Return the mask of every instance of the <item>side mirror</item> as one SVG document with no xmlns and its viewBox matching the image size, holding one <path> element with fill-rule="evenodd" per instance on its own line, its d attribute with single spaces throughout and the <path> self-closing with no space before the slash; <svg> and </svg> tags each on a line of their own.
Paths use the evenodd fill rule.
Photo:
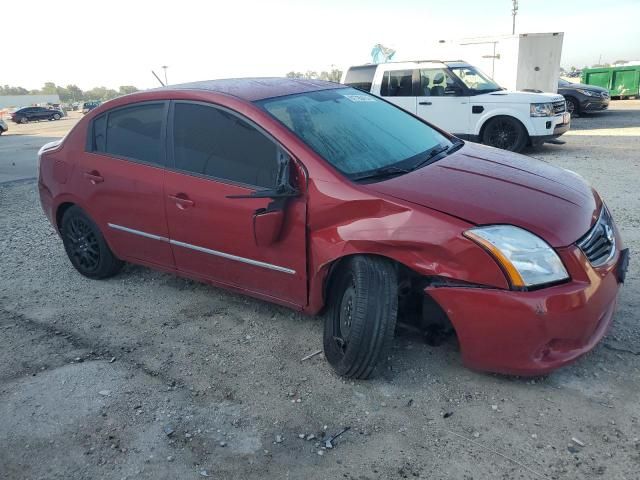
<svg viewBox="0 0 640 480">
<path fill-rule="evenodd" d="M 229 195 L 225 198 L 235 199 L 262 198 L 268 198 L 272 200 L 266 208 L 261 208 L 255 211 L 253 219 L 253 232 L 256 245 L 260 247 L 264 246 L 268 246 L 278 241 L 284 222 L 286 204 L 289 198 L 299 196 L 300 192 L 290 184 L 290 176 L 289 172 L 290 158 L 280 150 L 278 156 L 279 168 L 277 176 L 277 185 L 275 188 L 258 190 L 246 195 Z"/>
</svg>

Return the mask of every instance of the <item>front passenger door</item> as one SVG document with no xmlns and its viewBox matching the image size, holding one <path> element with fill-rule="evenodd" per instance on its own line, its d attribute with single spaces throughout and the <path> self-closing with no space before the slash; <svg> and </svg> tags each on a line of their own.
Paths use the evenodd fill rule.
<svg viewBox="0 0 640 480">
<path fill-rule="evenodd" d="M 306 305 L 306 203 L 303 196 L 288 198 L 282 212 L 284 220 L 274 240 L 261 245 L 256 233 L 257 216 L 269 209 L 273 202 L 271 198 L 229 198 L 233 196 L 244 196 L 275 187 L 279 170 L 279 162 L 286 153 L 272 138 L 245 118 L 227 109 L 200 102 L 174 101 L 170 115 L 169 151 L 173 159 L 165 177 L 165 203 L 171 244 L 177 268 L 188 274 L 254 293 L 295 306 Z"/>
<path fill-rule="evenodd" d="M 450 133 L 464 135 L 469 133 L 471 109 L 468 95 L 465 91 L 445 68 L 422 68 L 419 72 L 420 79 L 419 86 L 419 95 L 417 99 L 417 115 Z"/>
</svg>

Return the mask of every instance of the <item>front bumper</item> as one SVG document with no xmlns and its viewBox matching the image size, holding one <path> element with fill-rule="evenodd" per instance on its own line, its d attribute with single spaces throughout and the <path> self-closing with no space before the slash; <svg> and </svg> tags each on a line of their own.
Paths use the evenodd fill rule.
<svg viewBox="0 0 640 480">
<path fill-rule="evenodd" d="M 460 345 L 464 364 L 473 369 L 516 375 L 543 375 L 571 362 L 593 349 L 606 333 L 612 323 L 619 286 L 618 264 L 622 256 L 619 250 L 609 265 L 594 270 L 577 246 L 557 250 L 572 278 L 569 282 L 533 291 L 523 292 L 483 288 L 429 287 L 425 290 L 446 312 L 456 331 Z"/>
<path fill-rule="evenodd" d="M 531 142 L 534 144 L 539 144 L 558 137 L 567 132 L 570 128 L 570 124 L 571 118 L 569 113 L 567 112 L 551 117 L 531 117 L 532 129 L 530 136 Z"/>
<path fill-rule="evenodd" d="M 600 111 L 608 109 L 610 101 L 609 97 L 605 98 L 586 97 L 585 99 L 580 101 L 580 112 L 593 112 Z"/>
</svg>

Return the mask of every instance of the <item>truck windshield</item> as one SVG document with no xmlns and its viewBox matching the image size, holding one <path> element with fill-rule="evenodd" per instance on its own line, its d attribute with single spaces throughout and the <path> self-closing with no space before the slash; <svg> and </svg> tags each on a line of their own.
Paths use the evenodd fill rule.
<svg viewBox="0 0 640 480">
<path fill-rule="evenodd" d="M 374 96 L 352 88 L 339 88 L 304 93 L 262 100 L 256 103 L 289 129 L 319 155 L 340 171 L 353 179 L 372 176 L 377 171 L 390 171 L 389 167 L 394 167 L 394 172 L 404 173 L 423 156 L 440 146 L 448 147 L 452 145 L 449 139 L 428 125 L 400 109 Z"/>
<path fill-rule="evenodd" d="M 495 91 L 503 90 L 499 85 L 486 75 L 474 67 L 472 66 L 452 66 L 450 69 L 454 75 L 462 81 L 472 93 L 477 94 L 494 92 Z"/>
</svg>

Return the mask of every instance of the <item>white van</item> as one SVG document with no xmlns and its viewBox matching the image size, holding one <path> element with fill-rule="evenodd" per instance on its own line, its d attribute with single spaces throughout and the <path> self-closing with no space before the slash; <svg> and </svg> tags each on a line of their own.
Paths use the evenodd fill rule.
<svg viewBox="0 0 640 480">
<path fill-rule="evenodd" d="M 343 75 L 341 83 L 364 90 L 381 97 L 459 137 L 512 151 L 521 151 L 526 145 L 538 145 L 556 138 L 570 129 L 570 114 L 566 112 L 565 99 L 560 95 L 554 94 L 506 91 L 487 76 L 471 65 L 462 61 L 411 61 L 349 67 Z"/>
</svg>

